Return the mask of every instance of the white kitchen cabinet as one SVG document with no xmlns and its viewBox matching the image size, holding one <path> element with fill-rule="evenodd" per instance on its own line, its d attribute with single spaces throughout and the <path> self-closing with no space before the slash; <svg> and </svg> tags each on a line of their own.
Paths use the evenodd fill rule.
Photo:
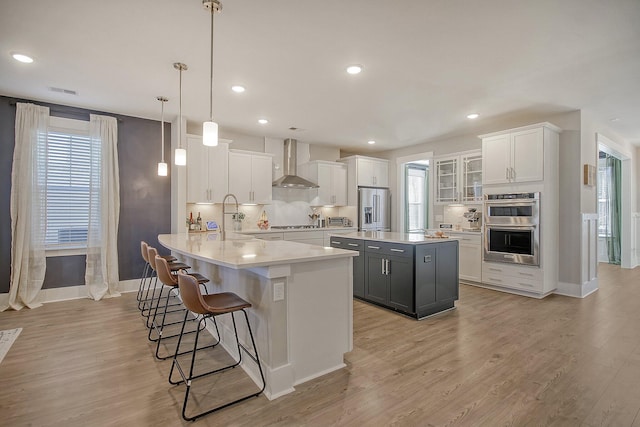
<svg viewBox="0 0 640 427">
<path fill-rule="evenodd" d="M 272 197 L 272 156 L 268 154 L 253 152 L 233 150 L 229 150 L 228 158 L 229 182 L 229 193 L 234 194 L 237 198 L 239 203 L 250 204 L 267 204 L 271 203 Z"/>
<path fill-rule="evenodd" d="M 389 169 L 388 160 L 356 155 L 339 159 L 339 162 L 347 164 L 347 202 L 349 206 L 357 206 L 358 186 L 379 187 L 389 187 Z"/>
<path fill-rule="evenodd" d="M 460 203 L 473 203 L 482 201 L 482 153 L 477 150 L 472 152 L 460 153 L 454 156 L 443 157 L 435 159 L 435 203 L 441 204 Z"/>
<path fill-rule="evenodd" d="M 326 161 L 312 161 L 300 166 L 299 170 L 302 176 L 318 184 L 320 188 L 311 191 L 317 191 L 317 196 L 311 202 L 311 206 L 324 206 L 328 205 L 337 206 L 343 206 L 347 205 L 347 167 L 341 163 Z"/>
<path fill-rule="evenodd" d="M 544 143 L 545 137 L 544 126 L 511 131 L 499 134 L 482 135 L 482 156 L 484 160 L 483 169 L 483 184 L 488 185 L 540 181 L 544 181 Z"/>
<path fill-rule="evenodd" d="M 481 233 L 473 233 L 469 232 L 455 233 L 451 232 L 451 236 L 459 239 L 459 276 L 460 280 L 475 282 L 480 283 L 482 280 L 482 238 Z"/>
<path fill-rule="evenodd" d="M 209 147 L 202 145 L 202 136 L 188 135 L 187 140 L 187 203 L 221 203 L 225 195 L 228 191 L 228 143 L 220 142 L 218 146 L 214 147 Z"/>
</svg>

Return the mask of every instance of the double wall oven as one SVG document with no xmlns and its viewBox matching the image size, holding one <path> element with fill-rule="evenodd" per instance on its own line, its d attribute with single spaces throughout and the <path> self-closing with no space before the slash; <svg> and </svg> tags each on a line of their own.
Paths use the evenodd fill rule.
<svg viewBox="0 0 640 427">
<path fill-rule="evenodd" d="M 501 262 L 535 266 L 540 265 L 539 228 L 540 192 L 530 193 L 485 194 L 484 207 L 485 237 L 484 244 L 484 261 Z"/>
</svg>

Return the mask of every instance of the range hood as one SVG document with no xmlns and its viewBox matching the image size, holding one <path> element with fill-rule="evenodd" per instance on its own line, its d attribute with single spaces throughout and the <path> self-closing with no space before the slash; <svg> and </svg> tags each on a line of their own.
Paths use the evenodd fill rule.
<svg viewBox="0 0 640 427">
<path fill-rule="evenodd" d="M 285 188 L 290 188 L 303 189 L 318 188 L 318 185 L 310 181 L 296 175 L 297 171 L 297 140 L 293 139 L 285 139 L 284 144 L 283 169 L 284 175 L 272 183 L 272 187 Z"/>
</svg>

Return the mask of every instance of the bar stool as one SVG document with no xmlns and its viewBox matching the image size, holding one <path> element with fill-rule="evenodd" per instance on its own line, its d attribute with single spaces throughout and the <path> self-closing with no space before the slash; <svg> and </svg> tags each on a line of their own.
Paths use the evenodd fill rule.
<svg viewBox="0 0 640 427">
<path fill-rule="evenodd" d="M 187 374 L 178 360 L 179 352 L 188 313 L 185 318 L 169 375 L 169 382 L 174 385 L 185 383 L 186 389 L 182 412 L 183 418 L 188 421 L 192 421 L 200 417 L 259 395 L 264 391 L 266 385 L 255 342 L 248 318 L 246 309 L 251 307 L 251 304 L 233 293 L 228 292 L 205 295 L 201 294 L 197 281 L 194 277 L 178 272 L 178 284 L 184 305 L 192 312 L 202 315 L 199 323 L 205 323 L 206 319 L 225 314 L 230 314 L 233 324 L 239 358 L 237 362 L 227 366 L 197 375 L 193 374 L 199 335 L 201 328 L 197 327 L 190 366 Z M 190 392 L 194 380 L 209 375 L 222 372 L 237 366 L 242 362 L 242 355 L 243 351 L 253 360 L 257 363 L 262 381 L 262 386 L 260 390 L 227 403 L 191 416 L 185 415 Z M 234 312 L 243 311 L 255 356 L 239 342 Z M 177 381 L 171 380 L 175 367 L 183 380 Z"/>
<path fill-rule="evenodd" d="M 160 303 L 161 305 L 162 291 L 162 286 L 156 298 L 157 284 L 157 270 L 155 260 L 158 253 L 156 248 L 148 246 L 148 258 L 150 266 L 153 272 L 152 273 L 155 277 L 152 294 L 149 300 L 150 304 L 145 315 L 144 308 L 142 314 L 147 320 L 146 322 L 147 328 L 151 328 L 151 314 L 156 311 Z M 189 265 L 175 261 L 168 264 L 171 274 L 175 274 L 179 271 L 187 270 L 191 268 Z M 182 306 L 181 302 L 168 305 L 171 307 Z"/>
<path fill-rule="evenodd" d="M 138 302 L 138 306 L 139 310 L 142 310 L 142 304 L 144 304 L 144 300 L 148 297 L 148 294 L 152 276 L 152 272 L 148 259 L 148 245 L 145 241 L 141 241 L 140 248 L 141 246 L 141 253 L 142 257 L 145 262 L 144 264 L 143 271 L 140 281 L 139 289 L 136 298 Z M 163 258 L 169 262 L 173 262 L 177 260 L 174 256 L 170 255 L 164 255 Z M 149 279 L 149 285 L 147 285 L 147 279 Z M 143 293 L 144 295 L 146 290 L 146 294 L 143 300 Z"/>
<path fill-rule="evenodd" d="M 175 356 L 172 354 L 165 356 L 160 356 L 159 352 L 162 339 L 172 338 L 180 336 L 179 332 L 176 334 L 163 336 L 164 327 L 167 326 L 184 323 L 181 321 L 166 323 L 170 296 L 173 291 L 177 297 L 179 292 L 177 276 L 171 272 L 169 265 L 166 260 L 156 254 L 155 261 L 156 271 L 159 279 L 169 290 L 165 302 L 161 321 L 157 323 L 158 306 L 156 306 L 148 337 L 150 341 L 156 341 L 156 348 L 155 355 L 158 360 L 165 360 Z M 198 285 L 203 285 L 210 280 L 198 273 L 191 272 L 187 274 L 192 277 L 197 281 Z M 151 336 L 154 329 L 157 334 L 157 339 L 152 339 Z M 180 310 L 176 310 L 172 312 L 188 310 L 184 307 Z M 196 331 L 191 331 L 187 333 L 192 333 Z"/>
</svg>

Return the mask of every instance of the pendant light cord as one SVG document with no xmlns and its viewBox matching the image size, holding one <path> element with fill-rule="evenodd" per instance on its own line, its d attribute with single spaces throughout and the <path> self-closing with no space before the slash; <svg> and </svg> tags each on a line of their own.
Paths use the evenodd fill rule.
<svg viewBox="0 0 640 427">
<path fill-rule="evenodd" d="M 183 66 L 181 65 L 179 69 L 179 148 L 182 149 L 182 76 Z"/>
<path fill-rule="evenodd" d="M 165 140 L 164 133 L 164 103 L 165 103 L 164 99 L 160 99 L 162 107 L 161 108 L 161 151 L 162 149 L 161 156 L 162 161 L 160 162 L 165 163 L 164 156 L 164 144 Z"/>
<path fill-rule="evenodd" d="M 210 118 L 213 123 L 213 90 L 214 68 L 214 20 L 215 8 L 213 3 L 211 6 L 211 41 L 210 64 Z"/>
</svg>

